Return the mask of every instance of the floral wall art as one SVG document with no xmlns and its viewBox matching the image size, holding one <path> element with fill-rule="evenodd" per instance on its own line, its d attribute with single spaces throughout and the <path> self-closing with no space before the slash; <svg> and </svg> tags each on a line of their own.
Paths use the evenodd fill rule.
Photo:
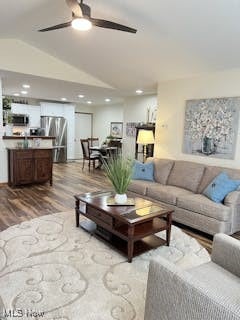
<svg viewBox="0 0 240 320">
<path fill-rule="evenodd" d="M 235 97 L 231 98 L 218 98 L 208 99 L 190 100 L 186 101 L 184 136 L 183 151 L 185 153 L 225 159 L 234 159 L 238 130 L 238 126 L 240 103 L 240 97 Z"/>
</svg>

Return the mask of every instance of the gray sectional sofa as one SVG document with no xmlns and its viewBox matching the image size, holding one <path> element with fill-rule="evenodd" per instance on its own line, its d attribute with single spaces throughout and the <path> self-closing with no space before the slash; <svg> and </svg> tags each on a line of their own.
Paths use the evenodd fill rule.
<svg viewBox="0 0 240 320">
<path fill-rule="evenodd" d="M 222 203 L 215 203 L 202 194 L 203 191 L 214 178 L 221 172 L 225 172 L 233 179 L 240 179 L 240 170 L 205 165 L 187 161 L 152 158 L 147 159 L 154 162 L 154 182 L 142 180 L 133 180 L 129 186 L 128 190 L 148 199 L 164 204 L 174 209 L 173 220 L 180 223 L 184 224 L 212 235 L 219 233 L 232 234 L 240 230 L 240 191 L 234 191 L 228 194 Z"/>
</svg>

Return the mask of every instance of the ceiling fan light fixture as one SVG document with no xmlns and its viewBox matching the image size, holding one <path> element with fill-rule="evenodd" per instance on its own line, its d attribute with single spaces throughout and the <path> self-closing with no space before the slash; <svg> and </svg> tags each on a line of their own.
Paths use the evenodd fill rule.
<svg viewBox="0 0 240 320">
<path fill-rule="evenodd" d="M 77 18 L 73 20 L 71 24 L 74 29 L 82 31 L 87 31 L 91 29 L 92 27 L 92 22 L 85 18 Z"/>
</svg>

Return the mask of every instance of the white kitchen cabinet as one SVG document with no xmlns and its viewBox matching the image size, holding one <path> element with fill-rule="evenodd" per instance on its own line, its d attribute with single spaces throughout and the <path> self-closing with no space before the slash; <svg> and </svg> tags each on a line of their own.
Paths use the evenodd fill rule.
<svg viewBox="0 0 240 320">
<path fill-rule="evenodd" d="M 11 112 L 17 114 L 28 114 L 27 110 L 27 106 L 29 105 L 24 104 L 12 103 L 11 106 Z"/>
<path fill-rule="evenodd" d="M 54 116 L 58 117 L 60 116 L 64 116 L 64 104 L 56 103 L 41 102 L 40 104 L 41 112 L 41 116 Z"/>
<path fill-rule="evenodd" d="M 40 106 L 31 106 L 29 105 L 27 109 L 29 116 L 29 126 L 32 127 L 40 127 Z"/>
<path fill-rule="evenodd" d="M 40 106 L 36 106 L 30 105 L 13 103 L 12 105 L 11 103 L 11 109 L 12 113 L 21 114 L 25 114 L 29 115 L 29 127 L 40 127 Z"/>
</svg>

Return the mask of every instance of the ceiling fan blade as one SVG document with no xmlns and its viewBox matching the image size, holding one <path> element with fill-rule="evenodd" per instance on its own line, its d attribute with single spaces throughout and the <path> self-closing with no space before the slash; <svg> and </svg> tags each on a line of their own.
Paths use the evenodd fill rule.
<svg viewBox="0 0 240 320">
<path fill-rule="evenodd" d="M 64 23 L 50 27 L 39 30 L 37 31 L 42 32 L 43 32 L 55 30 L 65 28 L 71 26 L 72 21 L 70 21 L 65 23 Z"/>
<path fill-rule="evenodd" d="M 87 5 L 82 2 L 80 4 L 79 2 L 79 7 L 80 7 L 82 12 L 82 16 L 90 18 L 91 16 L 91 8 Z"/>
<path fill-rule="evenodd" d="M 81 8 L 77 0 L 65 0 L 68 6 L 74 14 L 74 15 L 78 17 L 82 17 L 83 15 L 82 9 Z"/>
<path fill-rule="evenodd" d="M 126 32 L 135 33 L 137 32 L 137 30 L 120 24 L 113 22 L 105 20 L 99 19 L 91 18 L 89 19 L 92 23 L 92 24 L 98 27 L 107 28 L 111 29 L 118 30 Z"/>
</svg>

